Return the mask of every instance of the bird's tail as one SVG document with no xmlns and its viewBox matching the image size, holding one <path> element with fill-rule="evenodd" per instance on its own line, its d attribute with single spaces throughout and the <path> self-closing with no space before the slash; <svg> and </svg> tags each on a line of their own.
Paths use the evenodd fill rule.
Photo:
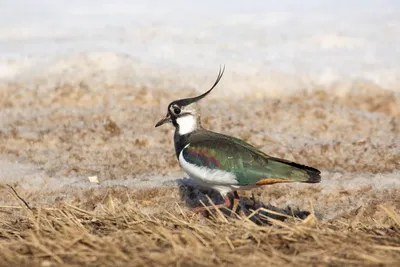
<svg viewBox="0 0 400 267">
<path fill-rule="evenodd" d="M 321 175 L 320 177 L 321 172 L 317 169 L 307 166 L 303 165 L 293 162 L 282 159 L 276 158 L 274 158 L 274 160 L 285 164 L 295 168 L 297 172 L 297 170 L 302 171 L 302 175 L 296 175 L 294 174 L 292 178 L 295 178 L 292 180 L 295 180 L 299 182 L 308 183 L 319 183 L 321 180 Z M 306 173 L 307 175 L 304 174 Z"/>
<path fill-rule="evenodd" d="M 322 173 L 317 169 L 310 167 L 306 166 L 302 166 L 307 168 L 305 170 L 309 176 L 309 179 L 305 182 L 308 183 L 318 183 L 322 180 L 321 179 L 320 173 Z"/>
</svg>

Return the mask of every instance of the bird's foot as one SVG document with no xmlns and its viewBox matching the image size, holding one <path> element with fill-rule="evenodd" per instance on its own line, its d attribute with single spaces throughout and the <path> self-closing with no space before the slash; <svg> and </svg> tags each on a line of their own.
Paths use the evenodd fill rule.
<svg viewBox="0 0 400 267">
<path fill-rule="evenodd" d="M 238 194 L 237 191 L 235 191 L 233 192 L 234 196 L 233 205 L 231 212 L 231 217 L 235 217 L 233 216 L 237 215 L 237 210 L 239 206 L 240 199 Z"/>
<path fill-rule="evenodd" d="M 193 214 L 197 214 L 202 213 L 208 211 L 219 209 L 227 209 L 231 211 L 230 217 L 235 217 L 239 204 L 240 199 L 236 191 L 234 191 L 234 198 L 233 203 L 232 210 L 229 209 L 231 205 L 231 202 L 228 196 L 225 196 L 225 202 L 222 204 L 215 205 L 209 206 L 197 207 L 190 210 L 189 213 Z"/>
</svg>

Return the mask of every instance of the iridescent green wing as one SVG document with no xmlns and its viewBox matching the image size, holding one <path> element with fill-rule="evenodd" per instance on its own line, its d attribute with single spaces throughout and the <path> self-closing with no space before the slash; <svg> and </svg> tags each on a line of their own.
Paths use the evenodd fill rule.
<svg viewBox="0 0 400 267">
<path fill-rule="evenodd" d="M 213 135 L 213 138 L 204 138 L 195 142 L 191 143 L 182 151 L 182 155 L 187 162 L 194 164 L 199 167 L 205 167 L 213 169 L 218 169 L 230 172 L 235 175 L 239 185 L 243 185 L 266 184 L 275 180 L 280 181 L 319 182 L 320 179 L 318 170 L 305 166 L 291 162 L 271 157 L 260 151 L 242 140 L 221 135 L 217 136 Z"/>
</svg>

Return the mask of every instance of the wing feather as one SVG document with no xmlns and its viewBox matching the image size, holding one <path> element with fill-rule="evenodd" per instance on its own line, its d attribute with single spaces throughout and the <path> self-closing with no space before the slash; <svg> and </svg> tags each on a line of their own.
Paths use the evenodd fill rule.
<svg viewBox="0 0 400 267">
<path fill-rule="evenodd" d="M 213 169 L 218 169 L 230 172 L 235 175 L 239 185 L 245 185 L 268 184 L 280 182 L 320 182 L 320 172 L 316 169 L 306 166 L 285 160 L 271 157 L 249 144 L 242 140 L 211 132 L 203 133 L 202 131 L 201 135 L 192 137 L 189 144 L 182 152 L 185 160 L 200 167 L 207 167 Z"/>
</svg>

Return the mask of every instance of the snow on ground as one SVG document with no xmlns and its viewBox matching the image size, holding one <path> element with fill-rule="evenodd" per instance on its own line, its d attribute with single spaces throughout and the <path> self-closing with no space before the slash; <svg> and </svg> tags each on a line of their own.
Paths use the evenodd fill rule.
<svg viewBox="0 0 400 267">
<path fill-rule="evenodd" d="M 54 73 L 73 72 L 72 68 L 85 66 L 91 70 L 94 64 L 106 71 L 131 66 L 126 58 L 162 69 L 187 70 L 179 76 L 197 76 L 197 81 L 216 73 L 220 64 L 227 64 L 227 82 L 231 89 L 240 93 L 247 89 L 249 80 L 260 91 L 290 91 L 358 79 L 367 80 L 396 91 L 399 87 L 400 59 L 399 47 L 400 39 L 400 4 L 396 1 L 355 1 L 339 4 L 330 0 L 288 1 L 203 1 L 195 3 L 177 0 L 169 1 L 95 1 L 51 1 L 47 0 L 29 1 L 18 1 L 4 0 L 0 5 L 0 78 L 9 79 L 30 76 L 34 74 L 46 76 L 48 72 Z M 93 65 L 86 65 L 89 57 Z M 83 56 L 88 54 L 98 53 L 94 56 Z M 141 75 L 155 75 L 145 72 Z"/>
</svg>

